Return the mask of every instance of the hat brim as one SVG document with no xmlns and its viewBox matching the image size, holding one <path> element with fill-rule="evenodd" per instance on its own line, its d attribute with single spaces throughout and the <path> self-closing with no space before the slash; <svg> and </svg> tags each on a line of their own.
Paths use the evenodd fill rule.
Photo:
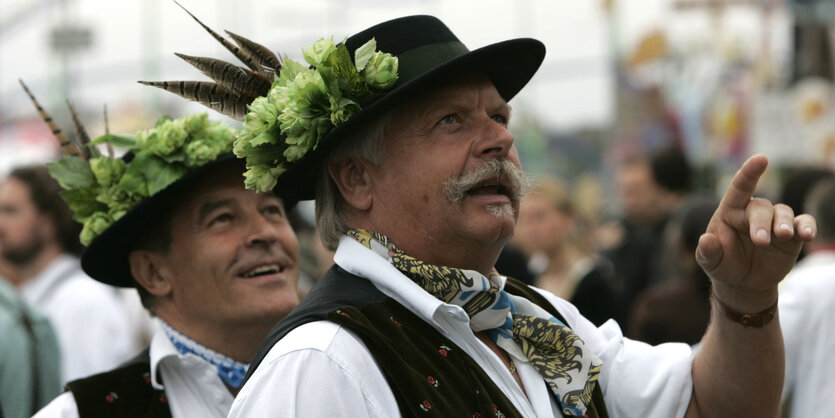
<svg viewBox="0 0 835 418">
<path fill-rule="evenodd" d="M 394 88 L 360 111 L 347 121 L 333 130 L 319 141 L 317 148 L 311 151 L 279 177 L 274 192 L 284 198 L 296 201 L 314 199 L 316 179 L 327 156 L 340 139 L 372 118 L 418 95 L 456 75 L 475 74 L 485 74 L 492 82 L 501 96 L 507 101 L 513 98 L 531 79 L 543 61 L 545 53 L 545 47 L 540 41 L 528 38 L 520 38 L 489 45 L 458 56 Z"/>
<path fill-rule="evenodd" d="M 183 193 L 198 179 L 222 165 L 236 159 L 233 154 L 226 154 L 211 162 L 190 171 L 161 191 L 137 204 L 127 213 L 111 225 L 101 234 L 94 239 L 81 255 L 81 266 L 85 273 L 97 281 L 119 287 L 135 287 L 128 259 L 129 253 L 133 250 L 140 231 L 147 229 L 149 225 L 158 221 L 157 217 L 164 211 L 176 210 L 182 199 Z"/>
</svg>

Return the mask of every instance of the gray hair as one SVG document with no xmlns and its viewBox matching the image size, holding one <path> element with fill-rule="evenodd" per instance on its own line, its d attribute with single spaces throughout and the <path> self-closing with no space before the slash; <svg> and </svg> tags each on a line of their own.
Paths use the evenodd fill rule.
<svg viewBox="0 0 835 418">
<path fill-rule="evenodd" d="M 316 225 L 325 247 L 331 250 L 335 250 L 341 237 L 347 230 L 342 217 L 345 202 L 337 186 L 330 176 L 328 168 L 330 164 L 348 159 L 364 160 L 378 166 L 382 163 L 384 155 L 384 143 L 386 130 L 390 119 L 390 111 L 359 128 L 344 138 L 330 153 L 318 174 L 316 184 L 316 194 L 315 217 Z"/>
</svg>

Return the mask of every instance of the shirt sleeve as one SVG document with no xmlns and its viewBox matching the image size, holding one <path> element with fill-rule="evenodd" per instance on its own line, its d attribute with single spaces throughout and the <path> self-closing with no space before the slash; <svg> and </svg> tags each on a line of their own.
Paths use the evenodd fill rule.
<svg viewBox="0 0 835 418">
<path fill-rule="evenodd" d="M 399 416 L 399 410 L 384 377 L 371 356 L 354 335 L 335 324 L 325 323 L 311 323 L 299 327 L 274 346 L 235 399 L 228 417 L 279 417 L 292 416 L 315 417 L 378 417 Z M 333 332 L 337 328 L 331 344 L 322 347 L 315 339 Z M 294 347 L 305 341 L 312 342 L 303 347 Z M 338 346 L 338 351 L 331 349 Z"/>
<path fill-rule="evenodd" d="M 78 418 L 79 416 L 77 405 L 71 392 L 65 392 L 54 399 L 35 414 L 32 418 Z"/>
<path fill-rule="evenodd" d="M 568 302 L 540 289 L 536 289 L 551 302 L 558 311 L 563 315 L 570 326 L 603 362 L 599 380 L 607 407 L 610 416 L 626 416 L 683 417 L 689 404 L 693 386 L 691 372 L 694 353 L 689 345 L 681 343 L 669 343 L 653 346 L 624 337 L 620 327 L 616 321 L 610 320 L 598 327 L 582 316 L 576 308 Z"/>
</svg>

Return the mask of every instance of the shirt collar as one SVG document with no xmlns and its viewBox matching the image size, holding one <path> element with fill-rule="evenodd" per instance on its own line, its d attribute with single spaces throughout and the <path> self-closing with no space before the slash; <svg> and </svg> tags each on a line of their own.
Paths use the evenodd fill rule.
<svg viewBox="0 0 835 418">
<path fill-rule="evenodd" d="M 218 367 L 205 359 L 193 353 L 188 353 L 184 354 L 179 351 L 168 336 L 164 328 L 164 322 L 159 318 L 154 318 L 153 325 L 153 334 L 150 346 L 150 350 L 149 354 L 151 363 L 151 378 L 152 386 L 158 390 L 163 390 L 164 386 L 160 379 L 159 365 L 164 361 L 172 361 L 181 362 L 187 358 L 196 359 L 205 367 L 212 370 L 215 375 Z M 222 380 L 220 376 L 217 376 L 218 380 Z M 214 353 L 220 356 L 222 354 Z M 167 326 L 172 329 L 170 325 Z"/>
<path fill-rule="evenodd" d="M 180 355 L 176 348 L 166 335 L 158 318 L 154 318 L 153 323 L 153 334 L 150 346 L 151 376 L 152 386 L 158 390 L 163 390 L 164 386 L 159 379 L 159 365 L 164 359 L 169 358 L 177 359 L 184 356 Z"/>
<path fill-rule="evenodd" d="M 389 262 L 379 255 L 347 235 L 342 237 L 334 255 L 334 262 L 349 273 L 365 278 L 371 282 L 375 287 L 387 296 L 395 300 L 424 320 L 431 323 L 437 323 L 436 316 L 442 312 L 449 314 L 451 313 L 469 323 L 469 318 L 460 307 L 445 303 L 431 295 L 410 279 L 404 275 Z M 506 279 L 503 275 L 498 278 L 500 288 L 504 287 Z"/>
</svg>

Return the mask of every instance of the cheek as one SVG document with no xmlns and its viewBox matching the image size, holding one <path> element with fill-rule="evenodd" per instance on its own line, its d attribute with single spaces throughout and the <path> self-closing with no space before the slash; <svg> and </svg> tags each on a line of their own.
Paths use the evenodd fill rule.
<svg viewBox="0 0 835 418">
<path fill-rule="evenodd" d="M 283 249 L 296 261 L 298 261 L 300 253 L 299 243 L 296 235 L 288 223 L 285 223 L 278 227 L 279 240 Z"/>
</svg>

